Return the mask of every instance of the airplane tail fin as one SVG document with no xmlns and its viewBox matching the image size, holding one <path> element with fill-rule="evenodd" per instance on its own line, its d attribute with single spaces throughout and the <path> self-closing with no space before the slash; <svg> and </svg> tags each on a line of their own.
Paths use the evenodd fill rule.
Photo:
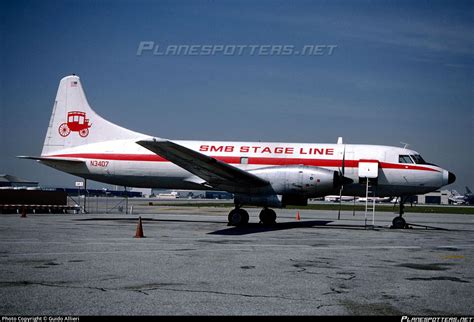
<svg viewBox="0 0 474 322">
<path fill-rule="evenodd" d="M 466 187 L 466 193 L 468 194 L 472 194 L 471 190 L 466 186 L 465 189 Z"/>
<path fill-rule="evenodd" d="M 453 190 L 450 190 L 451 195 L 454 196 L 460 196 L 460 195 L 457 190 L 451 189 Z"/>
<path fill-rule="evenodd" d="M 59 85 L 41 155 L 45 156 L 53 154 L 58 151 L 65 149 L 87 144 L 110 140 L 114 140 L 138 138 L 143 136 L 142 134 L 123 128 L 104 119 L 94 112 L 88 103 L 79 77 L 74 75 L 64 77 L 61 81 Z"/>
</svg>

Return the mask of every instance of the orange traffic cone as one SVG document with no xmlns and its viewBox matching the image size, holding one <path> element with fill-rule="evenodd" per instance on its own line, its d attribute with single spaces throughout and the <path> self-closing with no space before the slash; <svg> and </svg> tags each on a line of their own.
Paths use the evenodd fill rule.
<svg viewBox="0 0 474 322">
<path fill-rule="evenodd" d="M 24 206 L 22 209 L 21 218 L 26 218 L 27 217 L 26 213 L 27 214 L 26 208 Z"/>
<path fill-rule="evenodd" d="M 139 217 L 139 221 L 136 229 L 136 233 L 134 237 L 135 238 L 143 238 L 145 237 L 143 233 L 142 221 L 141 217 Z"/>
<path fill-rule="evenodd" d="M 299 210 L 296 215 L 296 220 L 299 221 L 300 219 L 300 217 Z"/>
</svg>

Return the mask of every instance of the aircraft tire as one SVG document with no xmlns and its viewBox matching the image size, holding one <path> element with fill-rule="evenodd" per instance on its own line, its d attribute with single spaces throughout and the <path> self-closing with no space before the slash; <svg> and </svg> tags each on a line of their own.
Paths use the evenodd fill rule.
<svg viewBox="0 0 474 322">
<path fill-rule="evenodd" d="M 394 218 L 392 222 L 392 228 L 397 229 L 402 229 L 406 228 L 406 222 L 403 217 L 398 216 Z"/>
<path fill-rule="evenodd" d="M 259 218 L 260 218 L 260 222 L 265 225 L 271 225 L 276 223 L 276 214 L 274 210 L 268 208 L 264 208 L 260 213 Z"/>
<path fill-rule="evenodd" d="M 228 225 L 231 226 L 240 226 L 247 225 L 249 221 L 249 215 L 247 211 L 243 209 L 239 208 L 238 208 L 231 210 L 228 216 Z"/>
</svg>

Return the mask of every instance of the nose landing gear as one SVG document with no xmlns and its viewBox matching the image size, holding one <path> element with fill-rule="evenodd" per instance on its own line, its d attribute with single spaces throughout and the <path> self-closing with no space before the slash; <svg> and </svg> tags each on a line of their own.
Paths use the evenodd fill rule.
<svg viewBox="0 0 474 322">
<path fill-rule="evenodd" d="M 404 196 L 401 196 L 400 198 L 399 209 L 399 216 L 395 217 L 392 221 L 392 226 L 389 228 L 398 229 L 402 229 L 409 228 L 409 227 L 405 220 L 402 216 L 404 212 L 404 204 L 406 201 L 408 197 Z"/>
</svg>

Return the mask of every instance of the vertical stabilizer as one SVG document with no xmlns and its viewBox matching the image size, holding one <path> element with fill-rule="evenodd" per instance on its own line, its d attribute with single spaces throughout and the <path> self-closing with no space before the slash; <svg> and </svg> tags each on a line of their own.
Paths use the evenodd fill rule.
<svg viewBox="0 0 474 322">
<path fill-rule="evenodd" d="M 59 150 L 102 141 L 139 138 L 142 134 L 123 128 L 104 119 L 94 112 L 88 103 L 81 84 L 79 76 L 71 75 L 61 79 L 54 104 L 52 113 L 43 147 L 42 153 L 43 157 L 52 154 Z"/>
</svg>

